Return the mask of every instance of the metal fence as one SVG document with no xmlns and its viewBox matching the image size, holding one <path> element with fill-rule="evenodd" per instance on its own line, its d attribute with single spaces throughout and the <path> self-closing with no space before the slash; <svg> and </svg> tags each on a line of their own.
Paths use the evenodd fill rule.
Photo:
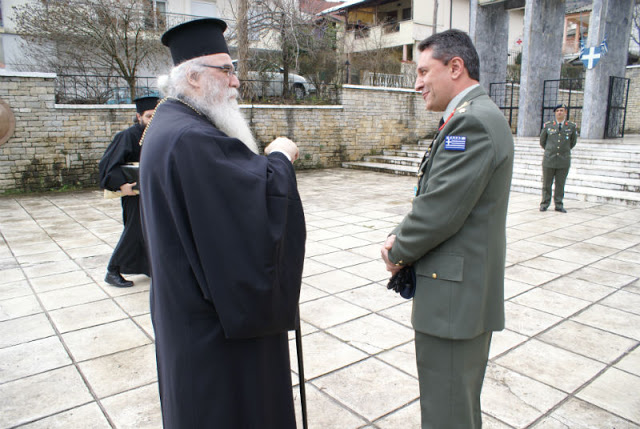
<svg viewBox="0 0 640 429">
<path fill-rule="evenodd" d="M 584 98 L 584 93 L 582 90 L 584 83 L 584 79 L 559 79 L 555 80 L 544 80 L 542 110 L 540 127 L 541 129 L 546 121 L 555 120 L 554 107 L 559 104 L 565 104 L 567 107 L 567 120 L 574 122 L 580 128 Z"/>
<path fill-rule="evenodd" d="M 158 95 L 158 91 L 155 77 L 136 77 L 135 93 L 133 97 L 128 83 L 121 76 L 105 75 L 61 75 L 57 76 L 55 85 L 56 103 L 61 104 L 128 104 L 132 103 L 132 99 L 147 95 Z"/>
<path fill-rule="evenodd" d="M 136 78 L 135 94 L 132 98 L 129 85 L 124 79 L 118 76 L 84 75 L 58 75 L 56 81 L 56 103 L 61 104 L 129 104 L 137 97 L 148 95 L 160 95 L 155 77 L 140 77 Z M 323 104 L 338 103 L 339 93 L 337 85 L 323 84 L 317 87 L 309 82 L 289 82 L 286 96 L 285 96 L 283 80 L 261 80 L 245 80 L 240 82 L 241 102 L 260 102 L 272 104 Z"/>
<path fill-rule="evenodd" d="M 489 96 L 503 113 L 514 133 L 517 131 L 517 120 L 519 108 L 519 99 L 520 87 L 518 82 L 512 81 L 506 81 L 508 82 L 490 83 Z"/>
</svg>

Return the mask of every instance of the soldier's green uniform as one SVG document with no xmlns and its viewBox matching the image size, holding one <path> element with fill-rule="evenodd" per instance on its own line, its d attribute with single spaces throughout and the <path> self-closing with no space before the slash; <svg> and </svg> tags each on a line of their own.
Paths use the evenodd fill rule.
<svg viewBox="0 0 640 429">
<path fill-rule="evenodd" d="M 506 218 L 513 164 L 514 143 L 510 128 L 503 115 L 480 86 L 476 85 L 461 98 L 455 110 L 435 138 L 419 170 L 419 186 L 410 212 L 392 233 L 396 235 L 395 243 L 389 253 L 390 262 L 402 265 L 409 264 L 415 268 L 417 285 L 413 303 L 412 324 L 416 332 L 415 340 L 420 388 L 423 429 L 475 429 L 481 427 L 480 393 L 487 361 L 491 334 L 504 328 L 504 280 L 506 241 Z"/>
<path fill-rule="evenodd" d="M 571 149 L 577 144 L 577 131 L 576 124 L 566 120 L 560 123 L 554 120 L 545 123 L 540 136 L 540 145 L 545 150 L 544 154 L 543 167 L 542 199 L 540 206 L 542 211 L 546 210 L 551 201 L 551 190 L 552 184 L 555 180 L 554 195 L 553 193 L 555 207 L 557 211 L 564 211 L 563 204 L 564 192 L 564 188 L 571 161 Z"/>
</svg>

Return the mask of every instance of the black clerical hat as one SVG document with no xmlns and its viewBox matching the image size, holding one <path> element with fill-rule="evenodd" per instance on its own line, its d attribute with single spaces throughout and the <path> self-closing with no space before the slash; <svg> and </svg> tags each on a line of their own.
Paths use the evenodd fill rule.
<svg viewBox="0 0 640 429">
<path fill-rule="evenodd" d="M 134 100 L 136 105 L 136 109 L 137 113 L 142 115 L 146 111 L 155 109 L 158 102 L 159 98 L 155 96 L 142 96 L 144 97 L 139 97 Z"/>
<path fill-rule="evenodd" d="M 229 53 L 228 47 L 223 35 L 228 25 L 222 20 L 214 18 L 206 18 L 186 22 L 176 26 L 164 33 L 161 39 L 162 43 L 170 49 L 174 65 L 177 65 L 187 60 L 202 56 L 220 53 Z"/>
<path fill-rule="evenodd" d="M 565 108 L 563 109 L 567 110 L 567 108 L 566 104 L 562 103 L 563 104 L 559 104 L 555 106 L 553 110 L 554 112 L 560 108 Z"/>
</svg>

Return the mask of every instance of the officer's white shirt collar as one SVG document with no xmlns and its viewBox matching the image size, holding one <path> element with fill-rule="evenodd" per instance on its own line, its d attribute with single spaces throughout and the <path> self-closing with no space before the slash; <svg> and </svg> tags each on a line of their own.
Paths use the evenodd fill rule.
<svg viewBox="0 0 640 429">
<path fill-rule="evenodd" d="M 450 102 L 445 110 L 443 114 L 443 120 L 446 121 L 454 110 L 458 105 L 464 96 L 466 96 L 470 91 L 479 86 L 479 84 L 475 84 L 463 90 L 454 97 Z"/>
</svg>

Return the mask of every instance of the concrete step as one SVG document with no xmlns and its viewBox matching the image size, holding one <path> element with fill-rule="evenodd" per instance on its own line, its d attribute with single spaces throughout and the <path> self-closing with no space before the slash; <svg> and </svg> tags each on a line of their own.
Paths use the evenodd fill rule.
<svg viewBox="0 0 640 429">
<path fill-rule="evenodd" d="M 366 162 L 346 162 L 342 164 L 343 168 L 357 169 L 364 170 L 388 173 L 391 174 L 411 176 L 416 176 L 417 172 L 417 167 L 400 165 L 387 164 L 383 163 Z"/>
<path fill-rule="evenodd" d="M 566 199 L 577 199 L 595 202 L 605 202 L 640 206 L 640 145 L 607 140 L 595 142 L 579 142 L 572 154 L 572 164 L 565 188 Z M 343 167 L 369 170 L 388 173 L 415 176 L 422 158 L 432 140 L 422 140 L 414 145 L 404 145 L 399 149 L 384 150 L 383 155 L 367 156 L 360 162 L 344 162 Z M 517 138 L 515 142 L 515 154 L 512 187 L 513 191 L 540 194 L 543 152 L 537 138 Z"/>
</svg>

